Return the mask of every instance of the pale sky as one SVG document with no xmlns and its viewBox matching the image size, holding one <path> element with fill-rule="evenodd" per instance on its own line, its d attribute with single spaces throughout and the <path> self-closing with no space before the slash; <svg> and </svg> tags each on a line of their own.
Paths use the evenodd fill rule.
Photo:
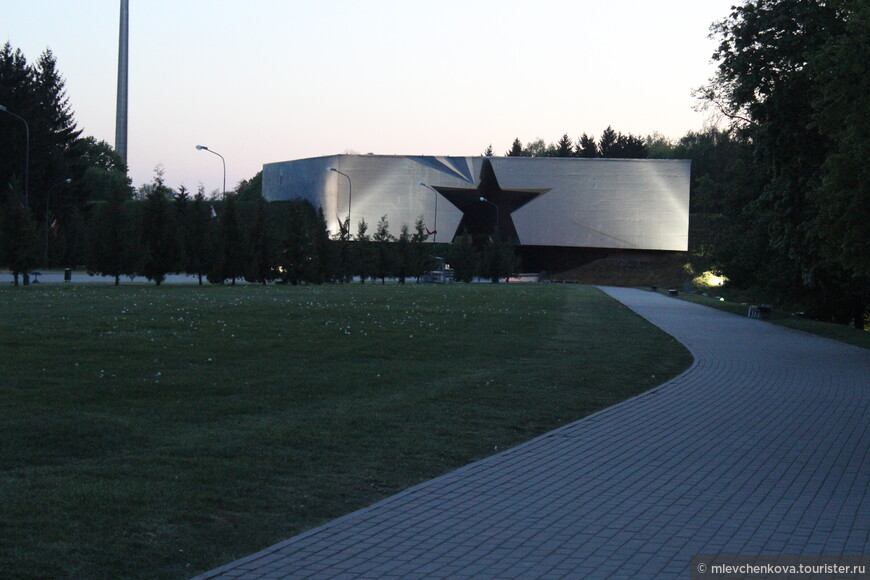
<svg viewBox="0 0 870 580">
<path fill-rule="evenodd" d="M 656 131 L 674 139 L 704 126 L 707 115 L 693 111 L 691 92 L 713 75 L 715 42 L 708 38 L 710 25 L 726 17 L 736 0 L 317 0 L 130 0 L 130 48 L 128 162 L 135 187 L 152 180 L 155 166 L 162 164 L 167 185 L 195 190 L 201 182 L 209 193 L 221 189 L 221 159 L 194 147 L 203 144 L 226 157 L 228 190 L 258 172 L 264 163 L 351 152 L 356 153 L 479 156 L 490 143 L 498 156 L 505 152 L 517 136 L 525 143 L 538 138 L 554 143 L 566 132 L 575 140 L 585 132 L 597 137 L 608 124 L 620 132 L 646 136 Z M 33 64 L 47 47 L 55 55 L 78 126 L 86 134 L 114 145 L 114 135 L 120 1 L 116 0 L 0 0 L 0 43 L 11 42 Z"/>
</svg>

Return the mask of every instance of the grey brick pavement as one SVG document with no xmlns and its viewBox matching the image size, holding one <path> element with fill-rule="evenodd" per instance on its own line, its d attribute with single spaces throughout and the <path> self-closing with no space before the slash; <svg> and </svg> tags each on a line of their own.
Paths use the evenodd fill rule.
<svg viewBox="0 0 870 580">
<path fill-rule="evenodd" d="M 418 486 L 199 577 L 214 578 L 689 578 L 689 560 L 696 554 L 753 554 L 859 555 L 870 551 L 870 351 L 643 291 L 610 288 L 604 290 L 685 343 L 697 359 L 688 371 L 658 388 L 517 447 Z"/>
</svg>

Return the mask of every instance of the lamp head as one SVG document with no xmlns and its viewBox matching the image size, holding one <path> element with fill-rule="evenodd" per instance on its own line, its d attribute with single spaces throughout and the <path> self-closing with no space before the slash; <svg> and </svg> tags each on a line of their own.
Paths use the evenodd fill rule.
<svg viewBox="0 0 870 580">
<path fill-rule="evenodd" d="M 196 149 L 199 150 L 208 150 L 208 147 L 200 145 L 196 145 Z"/>
<path fill-rule="evenodd" d="M 327 169 L 328 171 L 337 172 L 337 170 L 335 168 L 331 167 L 327 167 Z"/>
<path fill-rule="evenodd" d="M 488 200 L 484 197 L 482 196 L 478 199 L 483 202 L 488 202 Z"/>
<path fill-rule="evenodd" d="M 7 111 L 7 110 L 6 106 L 2 105 L 0 105 L 0 111 Z"/>
</svg>

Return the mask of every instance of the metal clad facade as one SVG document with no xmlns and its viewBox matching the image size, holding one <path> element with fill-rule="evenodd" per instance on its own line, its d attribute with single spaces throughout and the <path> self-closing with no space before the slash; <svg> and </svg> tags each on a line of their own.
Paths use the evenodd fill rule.
<svg viewBox="0 0 870 580">
<path fill-rule="evenodd" d="M 508 213 L 503 207 L 501 219 L 512 218 L 520 244 L 526 245 L 687 251 L 688 239 L 690 161 L 684 160 L 646 160 L 555 158 L 338 155 L 327 157 L 266 164 L 263 170 L 263 194 L 269 200 L 306 199 L 317 207 L 322 207 L 331 233 L 338 233 L 338 220 L 347 218 L 349 200 L 352 225 L 351 231 L 355 236 L 360 219 L 366 219 L 370 235 L 382 216 L 386 216 L 393 234 L 397 234 L 404 223 L 412 228 L 417 218 L 422 217 L 427 227 L 433 230 L 437 218 L 438 242 L 450 242 L 464 214 L 444 196 L 418 184 L 468 191 L 468 200 L 476 196 L 475 188 L 480 185 L 483 166 L 490 163 L 500 189 L 535 193 L 530 201 Z M 350 176 L 351 183 L 343 176 L 327 170 L 330 166 Z"/>
</svg>

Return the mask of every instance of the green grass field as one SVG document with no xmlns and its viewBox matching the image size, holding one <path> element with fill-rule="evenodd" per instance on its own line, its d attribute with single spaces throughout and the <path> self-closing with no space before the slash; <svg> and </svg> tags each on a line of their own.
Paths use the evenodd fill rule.
<svg viewBox="0 0 870 580">
<path fill-rule="evenodd" d="M 561 285 L 358 285 L 238 287 L 50 285 L 0 289 L 0 476 L 0 578 L 186 578 L 257 550 L 415 484 L 521 442 L 652 387 L 686 368 L 692 358 L 677 342 L 593 288 Z"/>
<path fill-rule="evenodd" d="M 864 348 L 870 349 L 870 332 L 857 329 L 849 325 L 821 322 L 809 319 L 774 307 L 769 320 L 772 323 L 807 332 Z M 737 292 L 721 292 L 727 296 L 721 300 L 713 296 L 681 293 L 680 298 L 689 301 L 742 316 L 747 316 L 749 305 L 748 298 Z M 750 303 L 758 304 L 762 302 L 757 300 Z M 715 294 L 716 290 L 710 292 Z"/>
</svg>

